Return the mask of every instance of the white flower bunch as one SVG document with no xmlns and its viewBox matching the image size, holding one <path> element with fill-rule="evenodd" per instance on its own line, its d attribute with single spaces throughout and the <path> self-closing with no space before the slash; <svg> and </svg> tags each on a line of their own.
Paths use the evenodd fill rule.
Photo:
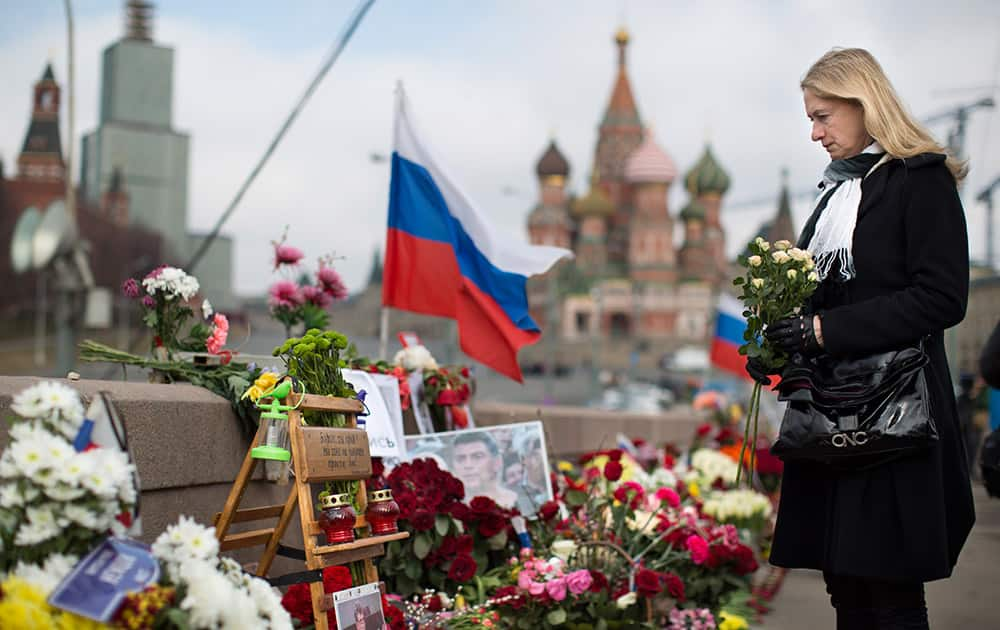
<svg viewBox="0 0 1000 630">
<path fill-rule="evenodd" d="M 438 364 L 427 348 L 422 345 L 417 345 L 405 348 L 397 352 L 393 359 L 393 363 L 401 366 L 408 370 L 423 370 L 427 369 L 434 370 L 438 368 Z"/>
<path fill-rule="evenodd" d="M 22 417 L 41 421 L 51 430 L 71 439 L 76 436 L 84 417 L 84 408 L 76 391 L 64 384 L 52 381 L 45 381 L 37 384 L 15 395 L 12 401 L 11 410 Z"/>
<path fill-rule="evenodd" d="M 181 516 L 177 524 L 169 526 L 155 541 L 152 548 L 154 554 L 161 562 L 170 581 L 185 593 L 178 606 L 187 613 L 191 628 L 220 628 L 225 629 L 264 628 L 279 629 L 292 628 L 291 617 L 281 605 L 279 595 L 265 581 L 245 573 L 233 559 L 217 557 L 219 549 L 214 530 L 199 524 L 189 517 Z"/>
<path fill-rule="evenodd" d="M 702 448 L 692 454 L 691 464 L 692 470 L 688 475 L 694 477 L 702 483 L 698 485 L 709 486 L 720 478 L 725 484 L 731 484 L 735 482 L 738 470 L 738 464 L 724 454 L 712 449 Z"/>
<path fill-rule="evenodd" d="M 772 504 L 766 496 L 756 491 L 744 489 L 725 491 L 713 491 L 703 505 L 703 512 L 720 522 L 737 524 L 758 519 L 762 520 L 768 518 L 772 512 Z"/>
<path fill-rule="evenodd" d="M 33 560 L 59 552 L 86 552 L 91 541 L 109 533 L 124 534 L 126 528 L 116 519 L 120 514 L 131 509 L 137 501 L 133 467 L 125 454 L 115 449 L 93 449 L 78 453 L 67 438 L 74 437 L 82 419 L 82 406 L 76 391 L 57 383 L 43 383 L 15 395 L 15 411 L 26 417 L 12 426 L 9 433 L 10 442 L 0 458 L 0 570 L 28 557 Z"/>
<path fill-rule="evenodd" d="M 78 557 L 55 553 L 48 556 L 41 565 L 19 562 L 10 573 L 9 577 L 17 577 L 34 586 L 45 596 L 51 593 L 55 588 L 70 572 L 78 562 Z"/>
<path fill-rule="evenodd" d="M 167 301 L 180 297 L 185 300 L 191 299 L 198 293 L 200 286 L 198 280 L 181 269 L 167 266 L 160 269 L 152 275 L 143 279 L 142 284 L 149 295 L 162 294 Z"/>
</svg>

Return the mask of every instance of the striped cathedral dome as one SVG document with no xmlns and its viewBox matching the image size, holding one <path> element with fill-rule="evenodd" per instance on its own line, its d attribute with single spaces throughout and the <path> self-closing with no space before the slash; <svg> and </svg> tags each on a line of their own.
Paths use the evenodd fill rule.
<svg viewBox="0 0 1000 630">
<path fill-rule="evenodd" d="M 624 173 L 626 180 L 631 183 L 670 183 L 675 179 L 678 173 L 675 163 L 670 157 L 656 142 L 651 131 L 647 130 L 644 141 L 631 153 L 626 162 Z"/>
</svg>

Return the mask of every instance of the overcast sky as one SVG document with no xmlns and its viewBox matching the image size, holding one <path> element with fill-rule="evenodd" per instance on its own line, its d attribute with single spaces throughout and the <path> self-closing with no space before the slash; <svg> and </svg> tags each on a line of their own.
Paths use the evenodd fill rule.
<svg viewBox="0 0 1000 630">
<path fill-rule="evenodd" d="M 311 260 L 330 251 L 345 258 L 338 265 L 352 290 L 364 285 L 374 251 L 384 240 L 389 172 L 387 163 L 372 163 L 369 154 L 391 152 L 392 90 L 397 79 L 404 81 L 420 126 L 445 168 L 506 234 L 526 239 L 525 219 L 538 194 L 533 166 L 553 134 L 572 164 L 571 187 L 581 193 L 591 166 L 597 128 L 610 94 L 616 59 L 612 35 L 621 23 L 630 30 L 629 71 L 641 117 L 683 172 L 691 167 L 708 139 L 734 182 L 722 208 L 730 251 L 739 250 L 759 223 L 773 213 L 781 167 L 790 168 L 792 189 L 811 190 L 826 161 L 824 152 L 811 143 L 797 83 L 810 64 L 831 46 L 862 46 L 876 54 L 910 108 L 921 117 L 985 96 L 1000 78 L 1000 1 L 880 1 L 721 2 L 556 0 L 437 1 L 379 0 L 224 230 L 236 237 L 235 286 L 241 294 L 261 293 L 271 281 L 269 241 L 288 223 L 291 242 L 305 250 Z M 205 232 L 221 213 L 313 75 L 355 4 L 354 0 L 243 0 L 238 3 L 173 0 L 157 2 L 154 40 L 175 48 L 174 127 L 192 135 L 188 227 Z M 58 81 L 65 83 L 65 24 L 60 1 L 0 0 L 0 62 L 4 93 L 0 101 L 0 153 L 10 174 L 28 124 L 31 86 L 51 55 Z M 77 137 L 96 127 L 101 50 L 123 34 L 122 1 L 76 0 Z M 1000 173 L 1000 115 L 984 111 L 972 115 L 966 145 L 973 168 L 966 188 L 972 255 L 981 258 L 985 251 L 984 209 L 971 198 Z M 671 192 L 672 213 L 686 201 L 679 184 Z M 810 202 L 804 198 L 795 207 L 798 226 L 804 221 Z M 948 123 L 931 127 L 943 139 Z"/>
</svg>

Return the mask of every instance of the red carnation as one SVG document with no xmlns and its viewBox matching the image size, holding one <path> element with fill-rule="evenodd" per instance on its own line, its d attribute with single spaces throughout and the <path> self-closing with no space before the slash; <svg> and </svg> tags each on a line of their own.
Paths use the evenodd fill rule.
<svg viewBox="0 0 1000 630">
<path fill-rule="evenodd" d="M 409 520 L 412 527 L 417 531 L 427 531 L 434 527 L 435 523 L 435 517 L 434 513 L 424 510 L 418 510 L 413 514 Z"/>
<path fill-rule="evenodd" d="M 539 516 L 546 521 L 550 520 L 555 517 L 559 510 L 558 502 L 551 500 L 542 504 L 538 511 Z"/>
<path fill-rule="evenodd" d="M 696 433 L 698 438 L 704 438 L 712 431 L 713 427 L 710 423 L 704 423 L 697 427 Z"/>
<path fill-rule="evenodd" d="M 469 554 L 459 554 L 452 561 L 448 571 L 447 577 L 455 582 L 462 583 L 469 581 L 474 576 L 477 569 L 477 563 Z"/>
<path fill-rule="evenodd" d="M 621 477 L 623 472 L 623 468 L 620 462 L 613 460 L 606 462 L 603 471 L 604 477 L 609 481 L 618 481 Z"/>
<path fill-rule="evenodd" d="M 483 496 L 477 496 L 472 499 L 469 505 L 473 512 L 481 514 L 490 513 L 497 510 L 497 504 L 490 498 Z"/>
<path fill-rule="evenodd" d="M 470 372 L 468 368 L 469 367 L 464 366 L 460 368 L 460 372 L 461 376 L 465 378 L 469 378 L 470 376 Z"/>
<path fill-rule="evenodd" d="M 609 583 L 606 576 L 602 572 L 594 570 L 590 570 L 592 581 L 589 591 L 595 593 L 599 593 L 607 590 L 609 586 Z"/>
<path fill-rule="evenodd" d="M 683 581 L 676 574 L 668 572 L 663 577 L 668 592 L 670 596 L 681 602 L 685 601 L 685 589 Z"/>
<path fill-rule="evenodd" d="M 290 615 L 304 626 L 313 624 L 314 620 L 310 590 L 308 584 L 302 583 L 291 585 L 280 601 L 283 607 L 288 611 Z"/>
<path fill-rule="evenodd" d="M 491 600 L 503 606 L 517 610 L 523 607 L 525 603 L 524 597 L 520 596 L 516 586 L 511 585 L 500 588 L 496 590 Z M 501 604 L 499 600 L 504 600 Z"/>
<path fill-rule="evenodd" d="M 622 483 L 614 492 L 613 496 L 618 502 L 629 504 L 632 509 L 635 509 L 644 496 L 644 492 L 642 486 L 637 483 L 632 481 Z"/>
<path fill-rule="evenodd" d="M 378 478 L 383 476 L 385 468 L 381 457 L 371 457 L 372 471 L 372 478 Z"/>
<path fill-rule="evenodd" d="M 619 448 L 616 448 L 609 451 L 608 454 L 609 460 L 616 462 L 621 460 L 623 454 L 623 450 Z"/>
<path fill-rule="evenodd" d="M 654 571 L 642 567 L 636 574 L 635 579 L 635 587 L 639 594 L 645 597 L 653 597 L 662 591 L 661 575 Z"/>
<path fill-rule="evenodd" d="M 673 469 L 676 463 L 674 456 L 668 453 L 664 453 L 663 463 L 664 467 L 668 469 Z"/>
</svg>

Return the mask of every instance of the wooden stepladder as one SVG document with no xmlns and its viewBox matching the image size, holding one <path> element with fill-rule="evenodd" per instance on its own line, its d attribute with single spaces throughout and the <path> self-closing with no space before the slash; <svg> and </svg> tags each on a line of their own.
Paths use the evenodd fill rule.
<svg viewBox="0 0 1000 630">
<path fill-rule="evenodd" d="M 385 543 L 409 537 L 407 532 L 376 536 L 369 536 L 364 513 L 367 502 L 366 481 L 371 475 L 371 461 L 367 433 L 356 426 L 356 416 L 364 410 L 359 400 L 304 394 L 290 394 L 288 403 L 297 407 L 288 412 L 288 426 L 294 477 L 290 493 L 284 504 L 239 509 L 239 505 L 258 462 L 250 452 L 265 440 L 263 423 L 256 434 L 227 499 L 224 509 L 215 516 L 216 534 L 222 551 L 265 545 L 255 574 L 265 578 L 277 553 L 305 559 L 306 568 L 311 572 L 295 582 L 309 582 L 316 630 L 328 630 L 326 611 L 332 607 L 329 597 L 325 596 L 320 572 L 323 568 L 362 561 L 366 583 L 379 582 L 378 573 L 372 559 L 384 554 Z M 316 518 L 311 483 L 357 480 L 359 484 L 355 503 L 358 507 L 354 542 L 333 545 L 317 544 L 315 536 L 324 536 Z M 342 413 L 346 419 L 345 428 L 303 427 L 302 412 L 308 410 Z M 293 514 L 298 503 L 305 550 L 290 550 L 280 543 Z M 274 527 L 231 534 L 227 531 L 232 524 L 278 518 Z"/>
</svg>

